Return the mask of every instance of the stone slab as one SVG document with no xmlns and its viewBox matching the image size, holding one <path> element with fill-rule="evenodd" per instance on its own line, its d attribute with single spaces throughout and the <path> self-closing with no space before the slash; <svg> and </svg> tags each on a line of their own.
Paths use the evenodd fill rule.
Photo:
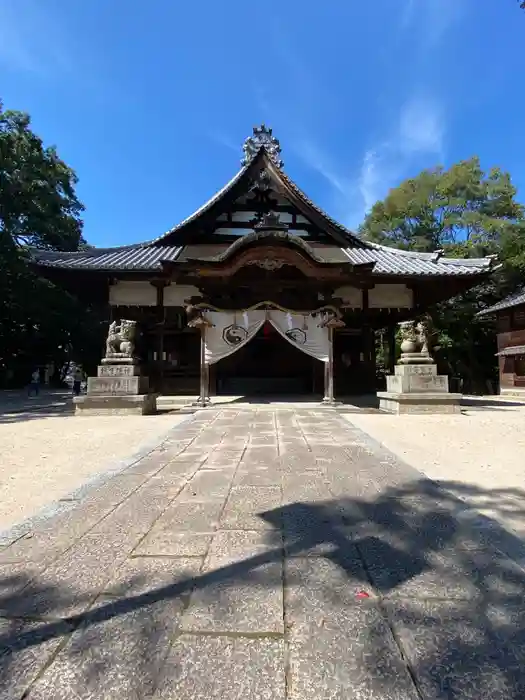
<svg viewBox="0 0 525 700">
<path fill-rule="evenodd" d="M 159 673 L 164 663 L 172 639 L 177 634 L 182 602 L 170 599 L 144 605 L 118 600 L 101 600 L 96 602 L 86 616 L 86 620 L 72 636 L 69 642 L 60 652 L 27 694 L 27 700 L 76 700 L 80 699 L 99 700 L 126 698 L 140 700 L 151 697 L 159 681 Z"/>
<path fill-rule="evenodd" d="M 260 639 L 199 636 L 184 634 L 176 639 L 171 648 L 161 675 L 153 700 L 244 700 L 286 700 L 285 657 L 284 642 L 280 639 Z"/>
<path fill-rule="evenodd" d="M 203 562 L 202 558 L 181 558 L 143 557 L 135 556 L 126 560 L 104 587 L 101 594 L 105 598 L 125 598 L 146 593 L 150 594 L 152 599 L 179 601 L 178 606 L 181 611 L 186 598 L 190 595 L 194 578 L 199 575 Z"/>
<path fill-rule="evenodd" d="M 371 537 L 358 541 L 358 548 L 366 564 L 369 575 L 375 588 L 387 597 L 426 598 L 430 597 L 448 599 L 456 598 L 470 600 L 478 595 L 477 579 L 475 570 L 465 565 L 460 556 L 454 557 L 443 557 L 437 552 L 425 551 L 423 543 L 417 550 L 409 544 L 407 548 L 395 547 L 379 538 Z"/>
<path fill-rule="evenodd" d="M 453 698 L 459 700 L 516 700 L 525 696 L 525 613 L 522 605 L 515 606 L 505 603 L 498 605 L 477 601 L 417 600 L 385 601 L 385 607 L 395 633 L 410 664 L 423 698 Z"/>
<path fill-rule="evenodd" d="M 0 700 L 19 700 L 24 694 L 40 673 L 50 661 L 60 645 L 67 639 L 67 635 L 72 631 L 72 626 L 62 623 L 53 626 L 52 634 L 48 635 L 49 625 L 42 622 L 0 618 Z M 52 692 L 48 697 L 56 697 Z"/>
<path fill-rule="evenodd" d="M 230 632 L 252 634 L 284 634 L 282 560 L 262 564 L 257 556 L 253 563 L 249 557 L 245 562 L 233 562 L 227 557 L 208 557 L 203 573 L 208 574 L 205 586 L 200 586 L 191 596 L 190 602 L 181 622 L 181 628 L 187 631 Z"/>
<path fill-rule="evenodd" d="M 288 699 L 293 700 L 345 700 L 349 698 L 360 698 L 374 700 L 422 700 L 412 681 L 404 660 L 385 620 L 376 605 L 369 600 L 363 599 L 357 604 L 330 610 L 326 616 L 321 607 L 314 619 L 302 623 L 291 623 L 288 636 L 289 642 Z"/>
<path fill-rule="evenodd" d="M 268 511 L 272 511 L 280 508 L 282 499 L 280 487 L 272 487 L 243 486 L 245 487 L 233 487 L 231 491 L 220 520 L 220 528 L 253 530 L 262 529 L 271 529 L 275 526 L 264 518 L 263 514 Z"/>
<path fill-rule="evenodd" d="M 220 501 L 211 501 L 199 503 L 178 502 L 177 499 L 163 514 L 155 524 L 156 528 L 162 528 L 169 529 L 173 532 L 180 532 L 187 531 L 197 533 L 213 533 L 217 528 L 220 515 L 223 505 Z"/>
<path fill-rule="evenodd" d="M 367 601 L 376 597 L 356 548 L 350 545 L 345 551 L 335 551 L 324 558 L 313 559 L 304 556 L 285 560 L 285 606 L 287 624 L 296 627 L 317 626 L 325 618 L 356 605 L 360 605 L 363 599 L 358 596 L 364 592 L 368 595 Z"/>
<path fill-rule="evenodd" d="M 0 601 L 0 615 L 17 617 L 58 619 L 77 614 L 87 609 L 96 597 L 119 563 L 118 555 L 111 546 L 104 546 L 98 536 L 87 535 L 80 541 L 31 581 L 30 585 L 25 588 L 22 595 L 13 600 Z"/>
<path fill-rule="evenodd" d="M 152 394 L 144 394 L 146 395 L 128 396 L 104 396 L 100 395 L 90 396 L 89 395 L 73 397 L 73 401 L 76 415 L 150 415 L 156 413 L 156 395 Z"/>
<path fill-rule="evenodd" d="M 267 530 L 219 530 L 214 534 L 209 550 L 209 556 L 213 558 L 227 560 L 232 563 L 244 561 L 249 558 L 270 552 L 278 559 L 282 557 L 282 538 L 281 533 Z"/>
<path fill-rule="evenodd" d="M 213 500 L 218 499 L 222 502 L 226 499 L 234 476 L 234 469 L 228 470 L 209 470 L 201 468 L 193 477 L 178 496 L 177 502 L 195 502 Z"/>
<path fill-rule="evenodd" d="M 174 532 L 171 527 L 154 527 L 142 541 L 137 546 L 133 552 L 134 555 L 152 557 L 202 557 L 207 554 L 212 538 L 212 534 L 189 532 Z"/>
<path fill-rule="evenodd" d="M 275 468 L 271 468 L 261 467 L 262 468 L 245 469 L 239 469 L 235 475 L 234 484 L 236 486 L 281 486 L 281 471 Z"/>
</svg>

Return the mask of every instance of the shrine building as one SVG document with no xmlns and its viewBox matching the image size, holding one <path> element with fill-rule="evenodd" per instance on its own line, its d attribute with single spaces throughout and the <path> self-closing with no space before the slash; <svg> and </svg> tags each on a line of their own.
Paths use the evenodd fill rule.
<svg viewBox="0 0 525 700">
<path fill-rule="evenodd" d="M 270 129 L 262 125 L 244 142 L 242 166 L 227 184 L 185 220 L 154 240 L 119 247 L 70 252 L 34 251 L 33 263 L 41 273 L 89 301 L 106 305 L 108 322 L 124 319 L 137 321 L 137 354 L 143 374 L 149 378 L 149 390 L 161 395 L 269 395 L 342 397 L 376 392 L 376 329 L 387 329 L 392 360 L 396 323 L 417 317 L 438 302 L 451 297 L 483 281 L 493 268 L 493 258 L 469 259 L 446 258 L 440 250 L 433 253 L 406 252 L 363 240 L 324 212 L 284 172 L 280 145 Z"/>
</svg>

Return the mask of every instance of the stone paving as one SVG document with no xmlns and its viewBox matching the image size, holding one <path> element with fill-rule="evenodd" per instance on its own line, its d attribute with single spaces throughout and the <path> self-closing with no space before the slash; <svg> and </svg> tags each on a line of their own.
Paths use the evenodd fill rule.
<svg viewBox="0 0 525 700">
<path fill-rule="evenodd" d="M 175 428 L 160 447 L 93 492 L 78 507 L 53 518 L 0 551 L 0 699 L 70 699 L 285 700 L 356 698 L 370 700 L 474 699 L 511 700 L 525 697 L 525 571 L 516 563 L 524 543 L 487 520 L 480 519 L 469 507 L 370 440 L 365 434 L 330 410 L 266 409 L 241 410 L 230 407 L 200 412 Z"/>
</svg>

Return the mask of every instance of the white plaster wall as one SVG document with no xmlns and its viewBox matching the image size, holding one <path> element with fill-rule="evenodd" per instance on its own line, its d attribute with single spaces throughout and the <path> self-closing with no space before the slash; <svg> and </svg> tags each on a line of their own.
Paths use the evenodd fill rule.
<svg viewBox="0 0 525 700">
<path fill-rule="evenodd" d="M 412 308 L 413 304 L 413 291 L 403 284 L 379 284 L 369 290 L 369 308 Z"/>
<path fill-rule="evenodd" d="M 362 308 L 362 292 L 360 289 L 350 286 L 345 286 L 340 288 L 336 289 L 333 296 L 336 298 L 341 298 L 343 301 L 343 305 L 348 307 L 355 308 Z"/>
<path fill-rule="evenodd" d="M 254 219 L 256 215 L 255 211 L 250 212 L 242 211 L 236 211 L 232 213 L 232 221 L 237 222 L 249 222 Z"/>
<path fill-rule="evenodd" d="M 156 306 L 157 296 L 156 288 L 147 281 L 119 281 L 109 287 L 109 301 L 110 305 L 119 306 Z"/>
<path fill-rule="evenodd" d="M 179 285 L 172 283 L 170 285 L 164 288 L 164 306 L 185 306 L 184 300 L 194 296 L 201 296 L 200 291 L 196 287 L 188 285 Z"/>
</svg>

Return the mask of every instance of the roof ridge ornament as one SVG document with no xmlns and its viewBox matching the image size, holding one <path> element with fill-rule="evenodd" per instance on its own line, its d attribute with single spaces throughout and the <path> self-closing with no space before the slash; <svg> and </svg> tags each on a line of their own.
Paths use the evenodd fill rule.
<svg viewBox="0 0 525 700">
<path fill-rule="evenodd" d="M 264 124 L 253 127 L 253 134 L 244 141 L 243 148 L 244 156 L 240 163 L 246 167 L 255 157 L 261 148 L 264 148 L 266 152 L 273 162 L 279 168 L 283 168 L 284 164 L 280 156 L 281 152 L 281 148 L 279 140 L 273 136 L 273 130 Z"/>
<path fill-rule="evenodd" d="M 275 231 L 276 232 L 286 232 L 288 229 L 288 225 L 280 221 L 280 214 L 272 212 L 267 212 L 262 215 L 254 226 L 254 230 L 261 232 Z"/>
</svg>

